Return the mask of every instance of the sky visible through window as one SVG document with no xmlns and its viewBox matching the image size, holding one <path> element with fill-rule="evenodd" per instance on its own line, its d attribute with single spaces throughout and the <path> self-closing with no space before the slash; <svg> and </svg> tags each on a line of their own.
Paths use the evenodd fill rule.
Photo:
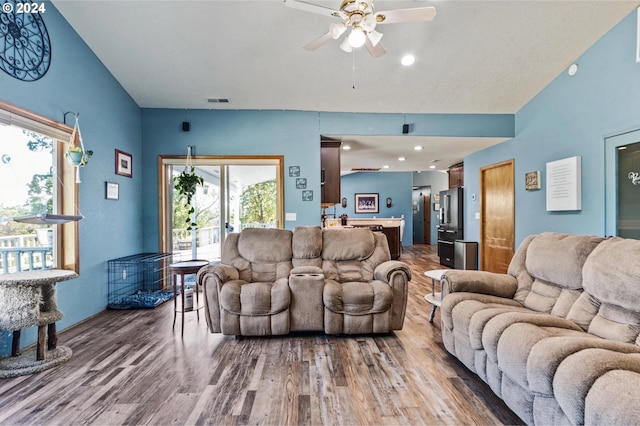
<svg viewBox="0 0 640 426">
<path fill-rule="evenodd" d="M 34 174 L 48 174 L 51 167 L 53 157 L 50 150 L 30 151 L 26 145 L 30 138 L 21 128 L 13 126 L 0 126 L 0 206 L 7 207 L 23 206 L 27 203 L 28 195 L 28 185 L 31 181 Z"/>
</svg>

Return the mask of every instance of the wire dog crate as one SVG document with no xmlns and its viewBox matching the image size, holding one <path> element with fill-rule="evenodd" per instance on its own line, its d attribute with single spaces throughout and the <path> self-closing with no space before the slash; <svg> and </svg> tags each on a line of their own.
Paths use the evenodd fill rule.
<svg viewBox="0 0 640 426">
<path fill-rule="evenodd" d="M 153 308 L 173 297 L 173 292 L 170 285 L 171 276 L 169 270 L 172 254 L 168 253 L 140 253 L 108 261 L 108 309 L 120 309 Z"/>
</svg>

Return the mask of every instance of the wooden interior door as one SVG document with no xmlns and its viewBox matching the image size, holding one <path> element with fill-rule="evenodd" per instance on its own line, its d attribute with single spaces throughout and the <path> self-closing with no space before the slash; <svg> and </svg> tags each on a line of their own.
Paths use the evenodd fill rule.
<svg viewBox="0 0 640 426">
<path fill-rule="evenodd" d="M 515 227 L 514 160 L 504 162 L 481 168 L 480 172 L 481 198 L 481 227 L 480 231 L 481 257 L 481 270 L 500 273 L 505 273 L 514 254 Z"/>
<path fill-rule="evenodd" d="M 431 196 L 432 195 L 428 194 L 423 196 L 423 203 L 424 209 L 423 207 L 424 221 L 424 244 L 431 244 Z"/>
</svg>

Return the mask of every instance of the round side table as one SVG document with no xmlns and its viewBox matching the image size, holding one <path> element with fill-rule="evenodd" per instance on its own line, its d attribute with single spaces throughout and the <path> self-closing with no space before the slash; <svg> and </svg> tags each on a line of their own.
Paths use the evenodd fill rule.
<svg viewBox="0 0 640 426">
<path fill-rule="evenodd" d="M 434 315 L 437 308 L 441 306 L 442 292 L 435 292 L 436 281 L 440 282 L 443 274 L 449 270 L 443 269 L 437 270 L 431 270 L 424 272 L 424 275 L 432 280 L 432 292 L 424 296 L 424 299 L 433 306 L 432 310 L 429 317 L 429 322 L 433 322 Z"/>
<path fill-rule="evenodd" d="M 197 274 L 200 269 L 210 263 L 209 261 L 195 259 L 193 260 L 183 261 L 170 264 L 169 268 L 173 278 L 174 317 L 173 322 L 173 327 L 175 328 L 177 313 L 180 311 L 182 315 L 181 334 L 182 338 L 184 336 L 185 294 L 185 275 Z M 181 295 L 181 309 L 178 311 L 177 307 L 177 277 L 180 276 L 182 288 Z M 196 298 L 195 311 L 196 311 L 198 320 L 199 320 L 199 310 L 201 307 L 199 304 L 199 293 L 196 282 L 195 294 Z"/>
</svg>

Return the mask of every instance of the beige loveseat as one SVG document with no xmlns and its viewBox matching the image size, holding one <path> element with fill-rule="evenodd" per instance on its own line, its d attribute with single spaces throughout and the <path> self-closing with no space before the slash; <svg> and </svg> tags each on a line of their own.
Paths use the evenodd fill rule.
<svg viewBox="0 0 640 426">
<path fill-rule="evenodd" d="M 392 261 L 385 235 L 366 229 L 322 229 L 318 227 L 297 227 L 294 232 L 288 230 L 250 228 L 228 236 L 222 248 L 221 264 L 205 266 L 197 275 L 197 281 L 203 288 L 205 304 L 205 315 L 210 332 L 231 335 L 280 335 L 295 331 L 321 331 L 331 334 L 385 333 L 402 328 L 406 309 L 408 285 L 412 273 L 404 262 Z"/>
<path fill-rule="evenodd" d="M 442 334 L 445 347 L 472 371 L 479 375 L 506 404 L 528 424 L 550 425 L 613 424 L 623 425 L 640 424 L 640 240 L 544 233 L 526 238 L 517 251 L 505 275 L 479 271 L 449 271 L 443 276 Z"/>
</svg>

